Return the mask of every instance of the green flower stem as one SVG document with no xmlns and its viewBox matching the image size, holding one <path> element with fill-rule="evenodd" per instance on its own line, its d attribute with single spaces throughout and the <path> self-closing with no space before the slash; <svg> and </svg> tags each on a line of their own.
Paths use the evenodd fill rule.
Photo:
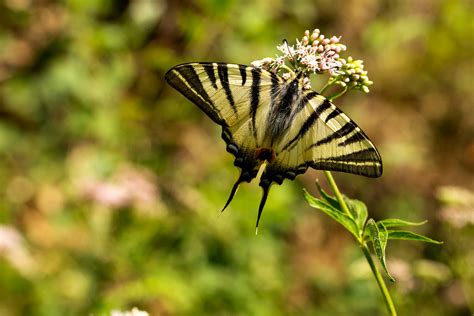
<svg viewBox="0 0 474 316">
<path fill-rule="evenodd" d="M 284 69 L 289 72 L 290 72 L 290 73 L 294 71 L 294 70 L 284 64 L 282 66 L 281 64 L 279 68 L 282 69 Z"/>
<path fill-rule="evenodd" d="M 358 240 L 360 246 L 370 266 L 381 292 L 388 311 L 391 316 L 397 315 L 397 313 L 394 305 L 383 278 L 377 268 L 370 253 L 369 248 L 361 236 Z M 344 200 L 330 171 L 324 171 L 324 173 L 332 190 L 334 193 L 340 205 L 343 210 L 349 217 L 353 218 L 353 216 Z"/>
<path fill-rule="evenodd" d="M 343 90 L 327 98 L 331 101 L 337 98 L 338 97 L 342 96 L 344 94 L 348 91 L 348 87 L 346 85 Z"/>
<path fill-rule="evenodd" d="M 384 299 L 385 304 L 390 315 L 395 316 L 397 315 L 397 313 L 389 292 L 382 276 L 378 270 L 373 259 L 368 247 L 365 242 L 360 244 L 360 246 L 370 266 L 379 287 L 381 292 Z"/>
<path fill-rule="evenodd" d="M 333 177 L 330 171 L 324 171 L 324 173 L 328 181 L 330 186 L 336 197 L 339 203 L 346 214 L 347 215 L 352 218 L 353 216 L 343 199 L 342 195 L 339 190 Z"/>
<path fill-rule="evenodd" d="M 323 86 L 319 92 L 322 95 L 324 95 L 324 91 L 325 92 L 327 88 L 331 87 L 337 80 L 337 78 L 336 78 L 332 80 L 328 80 L 328 82 Z"/>
</svg>

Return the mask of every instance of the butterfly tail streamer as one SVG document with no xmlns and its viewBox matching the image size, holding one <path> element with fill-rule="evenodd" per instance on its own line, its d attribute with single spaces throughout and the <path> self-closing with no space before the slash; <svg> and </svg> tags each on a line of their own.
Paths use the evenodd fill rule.
<svg viewBox="0 0 474 316">
<path fill-rule="evenodd" d="M 238 189 L 240 184 L 245 181 L 242 176 L 242 173 L 234 184 L 231 191 L 227 201 L 225 205 L 221 211 L 221 215 L 223 213 L 225 209 L 226 209 L 233 199 Z"/>
<path fill-rule="evenodd" d="M 271 184 L 271 182 L 264 181 L 263 184 L 261 181 L 260 186 L 262 187 L 263 191 L 263 193 L 261 201 L 259 206 L 257 219 L 256 224 L 256 234 L 258 234 L 258 228 L 260 219 L 266 202 L 269 192 Z"/>
</svg>

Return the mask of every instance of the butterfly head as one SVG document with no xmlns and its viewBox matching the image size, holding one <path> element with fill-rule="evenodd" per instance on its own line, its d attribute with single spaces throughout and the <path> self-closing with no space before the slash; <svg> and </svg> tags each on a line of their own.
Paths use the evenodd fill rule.
<svg viewBox="0 0 474 316">
<path fill-rule="evenodd" d="M 311 84 L 310 80 L 308 76 L 301 68 L 298 68 L 294 71 L 290 72 L 288 77 L 287 78 L 287 83 L 296 85 L 295 89 L 296 88 L 303 90 L 310 90 L 311 88 Z"/>
</svg>

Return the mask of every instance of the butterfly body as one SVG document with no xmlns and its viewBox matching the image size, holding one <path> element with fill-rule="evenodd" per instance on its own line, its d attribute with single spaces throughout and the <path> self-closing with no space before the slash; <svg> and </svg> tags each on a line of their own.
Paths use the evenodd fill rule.
<svg viewBox="0 0 474 316">
<path fill-rule="evenodd" d="M 270 107 L 266 123 L 265 140 L 270 143 L 271 146 L 281 140 L 284 135 L 289 131 L 293 119 L 304 103 L 303 100 L 304 97 L 302 87 L 302 81 L 296 78 L 287 81 L 282 84 L 280 90 L 276 91 L 272 99 L 273 106 Z"/>
<path fill-rule="evenodd" d="M 272 183 L 280 184 L 286 179 L 293 180 L 297 175 L 305 172 L 310 167 L 317 169 L 340 171 L 372 177 L 379 177 L 383 171 L 380 155 L 363 131 L 346 115 L 328 100 L 315 91 L 305 88 L 303 72 L 293 73 L 286 79 L 272 72 L 250 66 L 220 63 L 189 63 L 176 66 L 169 70 L 165 77 L 168 83 L 197 105 L 215 122 L 222 126 L 222 137 L 227 145 L 227 151 L 235 156 L 234 165 L 241 169 L 240 175 L 232 190 L 224 209 L 228 206 L 241 182 L 249 182 L 256 177 L 263 164 L 265 168 L 261 174 L 259 184 L 263 189 L 263 196 L 260 204 L 257 225 Z"/>
</svg>

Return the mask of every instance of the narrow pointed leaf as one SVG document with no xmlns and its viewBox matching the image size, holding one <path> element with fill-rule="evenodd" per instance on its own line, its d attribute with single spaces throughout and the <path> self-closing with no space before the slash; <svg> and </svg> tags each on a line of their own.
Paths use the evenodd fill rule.
<svg viewBox="0 0 474 316">
<path fill-rule="evenodd" d="M 367 224 L 375 253 L 383 269 L 390 281 L 395 282 L 395 279 L 391 276 L 389 272 L 386 264 L 385 253 L 388 237 L 388 232 L 384 226 L 382 225 L 379 226 L 373 219 L 369 219 Z"/>
<path fill-rule="evenodd" d="M 414 233 L 409 231 L 395 230 L 388 230 L 388 239 L 393 239 L 408 240 L 424 242 L 436 244 L 443 244 L 443 242 L 437 241 L 428 237 Z"/>
<path fill-rule="evenodd" d="M 361 201 L 354 199 L 350 199 L 346 197 L 345 196 L 345 201 L 350 211 L 351 212 L 360 232 L 362 232 L 364 228 L 365 223 L 367 219 L 368 213 L 366 205 Z"/>
<path fill-rule="evenodd" d="M 318 181 L 316 181 L 316 183 L 318 190 L 325 201 L 327 202 L 336 209 L 342 212 L 341 207 L 337 199 L 334 197 L 325 192 L 320 185 Z"/>
<path fill-rule="evenodd" d="M 338 222 L 342 225 L 348 230 L 357 238 L 359 238 L 357 232 L 357 224 L 351 218 L 335 208 L 332 205 L 325 201 L 314 197 L 309 194 L 305 189 L 304 191 L 304 195 L 310 206 L 314 208 L 319 209 Z"/>
<path fill-rule="evenodd" d="M 378 222 L 379 224 L 383 224 L 386 228 L 390 227 L 409 226 L 419 226 L 424 224 L 427 223 L 427 220 L 419 222 L 413 222 L 395 218 L 391 218 L 389 219 L 385 219 Z"/>
</svg>

